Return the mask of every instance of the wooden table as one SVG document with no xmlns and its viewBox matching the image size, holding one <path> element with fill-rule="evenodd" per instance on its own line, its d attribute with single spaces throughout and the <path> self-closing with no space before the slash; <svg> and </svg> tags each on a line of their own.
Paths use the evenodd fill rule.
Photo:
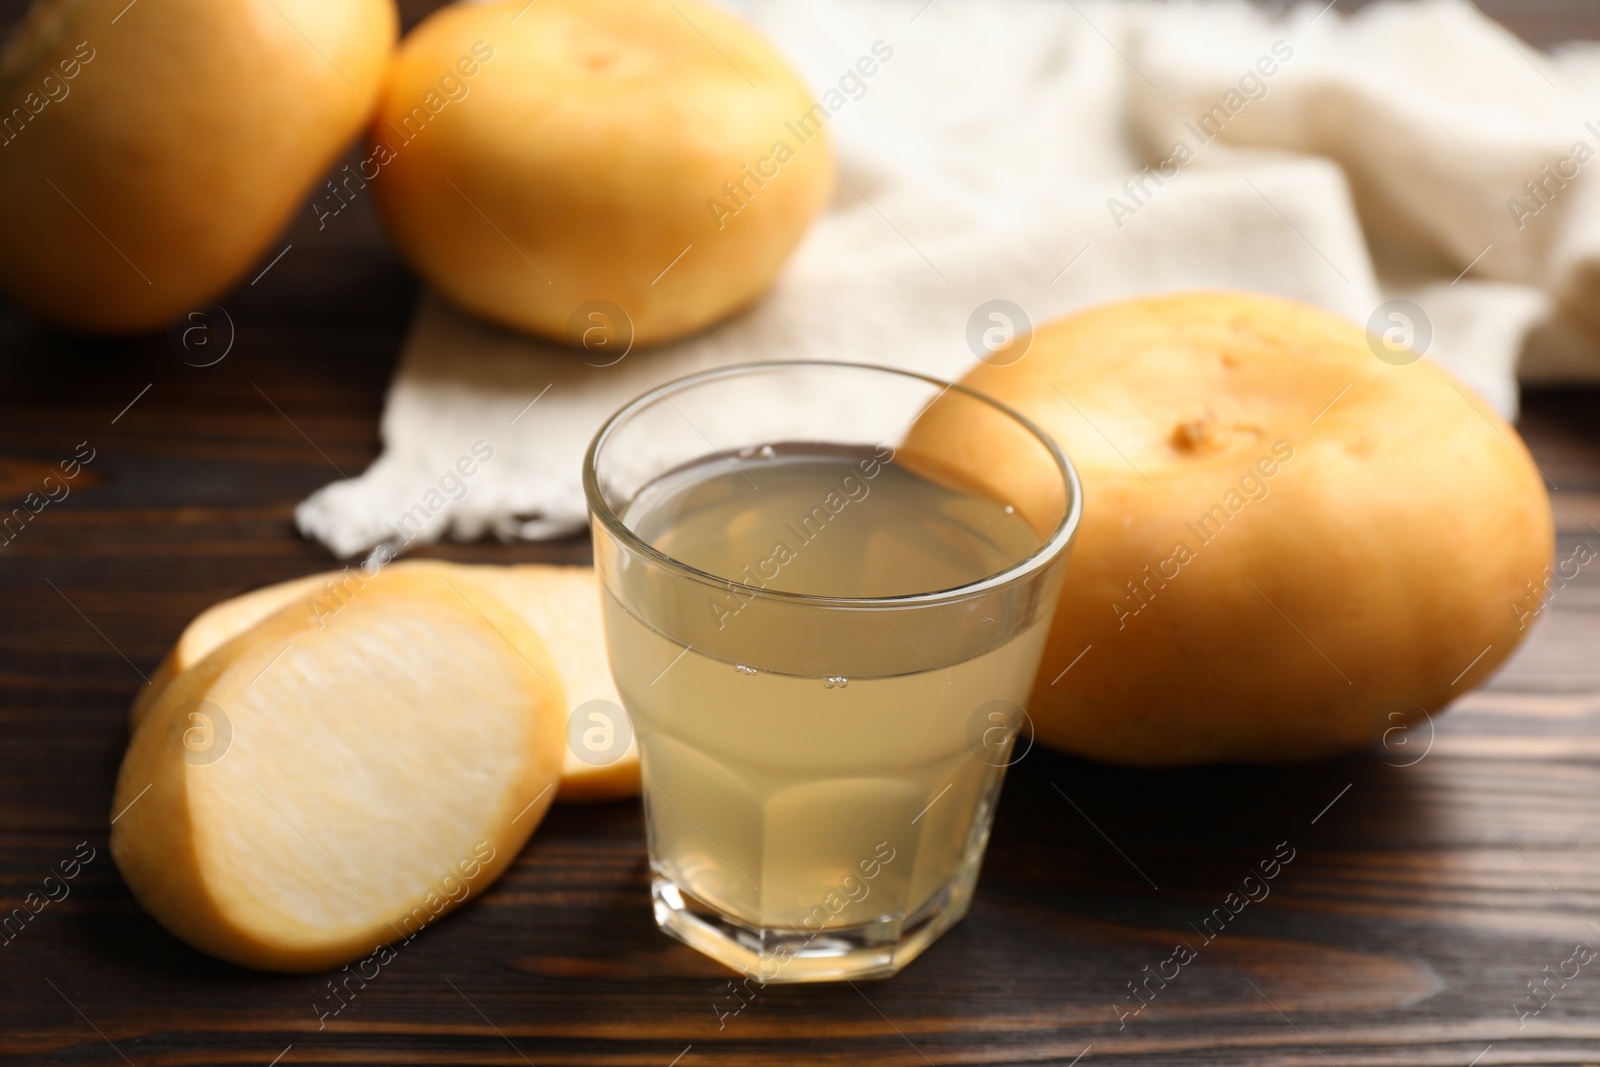
<svg viewBox="0 0 1600 1067">
<path fill-rule="evenodd" d="M 64 859 L 94 851 L 65 900 L 49 905 L 0 950 L 0 1064 L 612 1064 L 859 1063 L 1512 1064 L 1600 1061 L 1600 959 L 1581 969 L 1536 1016 L 1527 982 L 1564 968 L 1580 942 L 1600 949 L 1600 568 L 1589 566 L 1553 600 L 1515 660 L 1437 725 L 1381 752 L 1301 767 L 1139 772 L 1099 766 L 1035 749 L 1011 771 L 972 915 L 892 982 L 767 989 L 730 1019 L 727 973 L 653 929 L 637 805 L 555 809 L 504 879 L 479 900 L 415 941 L 323 1029 L 315 1014 L 327 977 L 258 975 L 216 962 L 171 939 L 131 900 L 106 852 L 108 809 L 130 699 L 187 620 L 219 597 L 330 566 L 291 526 L 291 506 L 340 471 L 358 472 L 377 455 L 376 418 L 417 288 L 385 247 L 370 217 L 351 213 L 319 234 L 304 215 L 281 243 L 294 246 L 259 282 L 224 299 L 238 333 L 229 357 L 208 369 L 182 364 L 161 337 L 121 342 L 74 341 L 0 309 L 0 492 L 8 509 L 84 441 L 96 454 L 68 498 L 49 505 L 0 555 L 0 900 L 8 912 Z M 1530 394 L 1521 428 L 1554 484 L 1562 559 L 1582 540 L 1600 549 L 1600 390 Z M 1596 5 L 1505 3 L 1495 12 L 1539 41 L 1600 33 Z M 1281 841 L 1294 853 L 1265 899 L 1248 906 L 1210 943 L 1195 929 Z M 586 540 L 539 546 L 454 546 L 432 554 L 475 561 L 586 560 Z M 1181 941 L 1199 954 L 1135 1016 L 1129 991 Z"/>
</svg>

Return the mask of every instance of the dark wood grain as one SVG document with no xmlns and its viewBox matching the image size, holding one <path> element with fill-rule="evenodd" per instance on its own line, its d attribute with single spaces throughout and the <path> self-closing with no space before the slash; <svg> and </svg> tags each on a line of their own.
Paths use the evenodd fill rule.
<svg viewBox="0 0 1600 1067">
<path fill-rule="evenodd" d="M 106 854 L 108 807 L 130 699 L 191 615 L 227 595 L 329 566 L 326 555 L 293 532 L 292 505 L 331 478 L 361 470 L 377 455 L 376 420 L 416 291 L 368 216 L 354 210 L 320 233 L 305 212 L 280 243 L 295 246 L 265 277 L 224 299 L 238 331 L 234 351 L 213 368 L 185 366 L 160 338 L 98 343 L 64 337 L 0 307 L 0 493 L 10 506 L 83 441 L 97 453 L 67 499 L 47 506 L 0 554 L 0 911 L 9 911 L 82 841 L 98 851 L 71 889 L 0 948 L 0 1065 L 315 1064 L 947 1064 L 1117 1062 L 1145 1064 L 1514 1064 L 1600 1062 L 1600 961 L 1582 970 L 1539 1015 L 1520 1024 L 1512 1002 L 1529 1003 L 1525 983 L 1566 960 L 1578 941 L 1600 947 L 1600 564 L 1558 594 L 1513 662 L 1408 747 L 1289 769 L 1225 767 L 1162 774 L 1109 768 L 1034 749 L 1011 772 L 972 915 L 897 979 L 857 986 L 771 987 L 719 1027 L 728 974 L 655 931 L 648 908 L 641 822 L 635 804 L 556 809 L 500 884 L 409 946 L 323 1030 L 314 1012 L 327 976 L 262 976 L 210 960 L 168 937 L 132 900 Z M 1600 390 L 1531 393 L 1521 427 L 1556 490 L 1561 556 L 1583 539 L 1600 547 Z M 1488 10 L 1538 43 L 1600 34 L 1600 4 L 1502 2 Z M 1194 929 L 1280 841 L 1296 851 L 1266 899 L 1248 906 L 1209 944 Z M 450 545 L 431 554 L 480 561 L 587 559 L 585 539 L 540 546 Z M 1182 940 L 1199 956 L 1121 1027 L 1115 1005 Z M 406 4 L 409 21 L 431 4 Z"/>
</svg>

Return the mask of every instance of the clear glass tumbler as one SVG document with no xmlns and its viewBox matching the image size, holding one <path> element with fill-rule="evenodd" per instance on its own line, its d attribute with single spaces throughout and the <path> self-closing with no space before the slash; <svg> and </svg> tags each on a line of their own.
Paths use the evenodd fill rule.
<svg viewBox="0 0 1600 1067">
<path fill-rule="evenodd" d="M 762 983 L 890 976 L 967 912 L 1005 768 L 1034 680 L 1082 505 L 1076 473 L 1053 441 L 1019 414 L 962 386 L 877 366 L 822 362 L 747 365 L 703 373 L 658 387 L 621 409 L 598 431 L 584 469 L 612 670 L 639 743 L 656 919 L 667 933 Z M 952 425 L 996 454 L 951 456 L 936 443 L 940 428 Z"/>
</svg>

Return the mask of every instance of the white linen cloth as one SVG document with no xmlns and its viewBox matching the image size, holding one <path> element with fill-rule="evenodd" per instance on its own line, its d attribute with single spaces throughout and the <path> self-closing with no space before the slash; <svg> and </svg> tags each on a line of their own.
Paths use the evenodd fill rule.
<svg viewBox="0 0 1600 1067">
<path fill-rule="evenodd" d="M 796 358 L 865 360 L 956 378 L 975 360 L 966 340 L 968 319 L 980 304 L 1000 297 L 1021 306 L 1035 325 L 1088 304 L 1162 290 L 1241 287 L 1297 298 L 1367 323 L 1385 299 L 1411 299 L 1432 325 L 1429 352 L 1512 416 L 1522 380 L 1600 379 L 1600 160 L 1600 47 L 1580 43 L 1546 56 L 1517 41 L 1463 0 L 1381 3 L 1348 17 L 1322 1 L 1276 16 L 1242 3 L 1097 2 L 1093 0 L 739 0 L 733 5 L 774 38 L 829 107 L 841 174 L 836 193 L 769 295 L 750 310 L 699 336 L 592 368 L 571 352 L 480 322 L 431 295 L 422 299 L 382 416 L 383 455 L 361 476 L 324 487 L 296 510 L 299 528 L 341 556 L 444 537 L 545 538 L 582 528 L 581 458 L 594 431 L 622 403 L 660 383 L 717 364 Z M 893 51 L 871 77 L 841 80 L 878 41 Z M 447 475 L 482 440 L 494 453 L 466 479 Z"/>
</svg>

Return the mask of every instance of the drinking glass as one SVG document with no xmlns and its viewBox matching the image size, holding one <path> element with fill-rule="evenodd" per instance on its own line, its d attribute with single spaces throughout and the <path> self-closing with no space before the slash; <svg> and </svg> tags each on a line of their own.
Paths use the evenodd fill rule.
<svg viewBox="0 0 1600 1067">
<path fill-rule="evenodd" d="M 1077 475 L 1054 441 L 1018 413 L 970 389 L 917 374 L 863 364 L 806 362 L 744 365 L 702 373 L 660 386 L 623 407 L 598 431 L 584 463 L 611 668 L 639 745 L 655 917 L 665 932 L 762 983 L 881 977 L 897 972 L 968 911 L 1003 776 L 1034 680 L 1082 505 Z M 847 594 L 786 588 L 777 563 L 693 565 L 672 555 L 670 530 L 649 530 L 647 501 L 686 471 L 722 473 L 716 487 L 732 515 L 773 504 L 762 465 L 798 452 L 845 457 L 836 516 L 820 506 L 789 527 L 797 552 L 808 553 L 808 534 L 833 552 L 853 546 L 845 519 L 911 535 L 966 508 L 1027 517 L 1028 544 L 969 581 L 869 596 L 875 562 L 853 557 Z M 929 426 L 960 426 L 964 441 L 990 442 L 997 454 L 952 464 L 929 449 Z M 908 473 L 963 495 L 936 515 L 917 514 L 919 496 L 893 496 L 888 489 Z M 905 552 L 889 551 L 883 568 L 908 566 Z"/>
</svg>

